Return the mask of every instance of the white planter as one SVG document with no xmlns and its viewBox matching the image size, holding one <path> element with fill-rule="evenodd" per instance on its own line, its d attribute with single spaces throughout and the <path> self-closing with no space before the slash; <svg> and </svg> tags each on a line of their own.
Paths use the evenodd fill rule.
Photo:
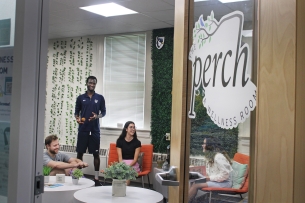
<svg viewBox="0 0 305 203">
<path fill-rule="evenodd" d="M 76 179 L 72 178 L 72 182 L 74 185 L 78 185 L 78 183 L 79 179 Z"/>
<path fill-rule="evenodd" d="M 44 176 L 44 183 L 48 183 L 49 181 L 49 176 Z"/>
<path fill-rule="evenodd" d="M 126 195 L 126 180 L 123 180 L 113 179 L 112 184 L 112 196 L 121 197 L 127 196 Z"/>
</svg>

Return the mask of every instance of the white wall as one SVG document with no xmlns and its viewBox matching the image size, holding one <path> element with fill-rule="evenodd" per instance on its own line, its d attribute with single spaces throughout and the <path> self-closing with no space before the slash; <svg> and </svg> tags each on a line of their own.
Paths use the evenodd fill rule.
<svg viewBox="0 0 305 203">
<path fill-rule="evenodd" d="M 103 94 L 102 81 L 103 77 L 104 47 L 104 36 L 86 36 L 79 37 L 49 40 L 49 47 L 48 60 L 46 97 L 45 124 L 45 131 L 44 135 L 55 134 L 59 136 L 61 144 L 70 145 L 76 145 L 77 135 L 77 124 L 74 117 L 74 111 L 76 98 L 80 93 L 84 93 L 86 89 L 85 80 L 88 72 L 97 77 L 98 81 L 96 88 L 97 93 Z M 145 84 L 144 129 L 137 130 L 139 139 L 143 144 L 151 142 L 150 133 L 151 111 L 152 66 L 151 57 L 151 31 L 146 32 L 146 57 Z M 108 148 L 110 142 L 115 142 L 121 132 L 122 128 L 107 128 L 101 127 L 101 148 Z M 105 98 L 106 102 L 106 110 L 107 108 L 107 98 Z M 102 123 L 102 118 L 99 122 Z M 72 63 L 74 59 L 74 64 Z"/>
</svg>

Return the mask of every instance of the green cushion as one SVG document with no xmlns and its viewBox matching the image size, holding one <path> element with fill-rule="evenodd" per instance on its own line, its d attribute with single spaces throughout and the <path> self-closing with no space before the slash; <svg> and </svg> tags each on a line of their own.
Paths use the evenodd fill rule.
<svg viewBox="0 0 305 203">
<path fill-rule="evenodd" d="M 232 181 L 233 183 L 232 188 L 239 189 L 243 186 L 245 179 L 245 178 L 247 174 L 247 164 L 242 164 L 235 161 L 233 161 L 232 164 L 233 171 L 232 174 Z"/>
</svg>

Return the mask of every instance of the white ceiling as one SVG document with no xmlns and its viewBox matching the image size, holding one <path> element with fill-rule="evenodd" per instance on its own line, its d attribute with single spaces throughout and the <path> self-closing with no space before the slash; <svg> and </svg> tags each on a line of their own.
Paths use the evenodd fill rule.
<svg viewBox="0 0 305 203">
<path fill-rule="evenodd" d="M 162 28 L 174 27 L 174 16 L 175 0 L 50 0 L 49 25 L 49 39 L 58 38 L 94 35 L 101 35 L 125 33 L 144 31 Z M 222 16 L 236 10 L 240 10 L 244 13 L 247 27 L 246 29 L 251 29 L 252 24 L 253 0 L 240 2 L 223 4 L 217 0 L 211 0 L 209 1 L 195 2 L 194 16 L 197 21 L 200 14 L 204 14 L 204 19 L 213 9 L 215 16 L 215 18 L 219 20 L 221 16 Z M 80 7 L 104 3 L 108 3 L 113 2 L 138 12 L 137 14 L 109 17 L 104 17 L 78 8 Z"/>
</svg>

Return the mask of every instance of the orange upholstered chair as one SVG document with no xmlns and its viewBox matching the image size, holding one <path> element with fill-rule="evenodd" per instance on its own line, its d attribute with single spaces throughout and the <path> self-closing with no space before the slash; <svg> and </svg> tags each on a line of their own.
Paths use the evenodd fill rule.
<svg viewBox="0 0 305 203">
<path fill-rule="evenodd" d="M 144 154 L 142 164 L 142 170 L 139 174 L 138 172 L 138 177 L 141 177 L 142 179 L 142 186 L 144 189 L 144 176 L 147 176 L 148 182 L 150 187 L 149 173 L 151 172 L 153 156 L 153 145 L 151 144 L 143 144 L 141 147 L 141 151 L 139 152 L 144 152 Z"/>
<path fill-rule="evenodd" d="M 150 187 L 149 173 L 151 172 L 153 155 L 153 145 L 149 144 L 142 144 L 140 153 L 141 152 L 144 152 L 144 154 L 142 162 L 142 170 L 139 174 L 138 172 L 138 178 L 141 177 L 142 179 L 142 186 L 144 189 L 144 176 L 147 176 L 148 180 L 149 186 Z M 108 166 L 112 164 L 110 163 L 117 162 L 118 162 L 118 156 L 117 152 L 116 145 L 115 143 L 110 143 L 110 147 L 108 153 L 108 157 L 107 164 Z"/>
<path fill-rule="evenodd" d="M 112 163 L 117 162 L 118 162 L 118 156 L 116 147 L 116 143 L 110 143 L 110 147 L 108 153 L 107 167 L 111 165 Z"/>
<path fill-rule="evenodd" d="M 227 188 L 202 188 L 203 191 L 208 192 L 210 193 L 209 200 L 209 202 L 211 202 L 212 192 L 216 193 L 225 194 L 230 194 L 234 195 L 238 194 L 242 197 L 241 195 L 248 192 L 249 182 L 249 167 L 250 169 L 249 161 L 250 157 L 247 155 L 239 153 L 236 153 L 234 156 L 233 160 L 239 163 L 248 165 L 247 173 L 244 184 L 241 189 Z"/>
</svg>

